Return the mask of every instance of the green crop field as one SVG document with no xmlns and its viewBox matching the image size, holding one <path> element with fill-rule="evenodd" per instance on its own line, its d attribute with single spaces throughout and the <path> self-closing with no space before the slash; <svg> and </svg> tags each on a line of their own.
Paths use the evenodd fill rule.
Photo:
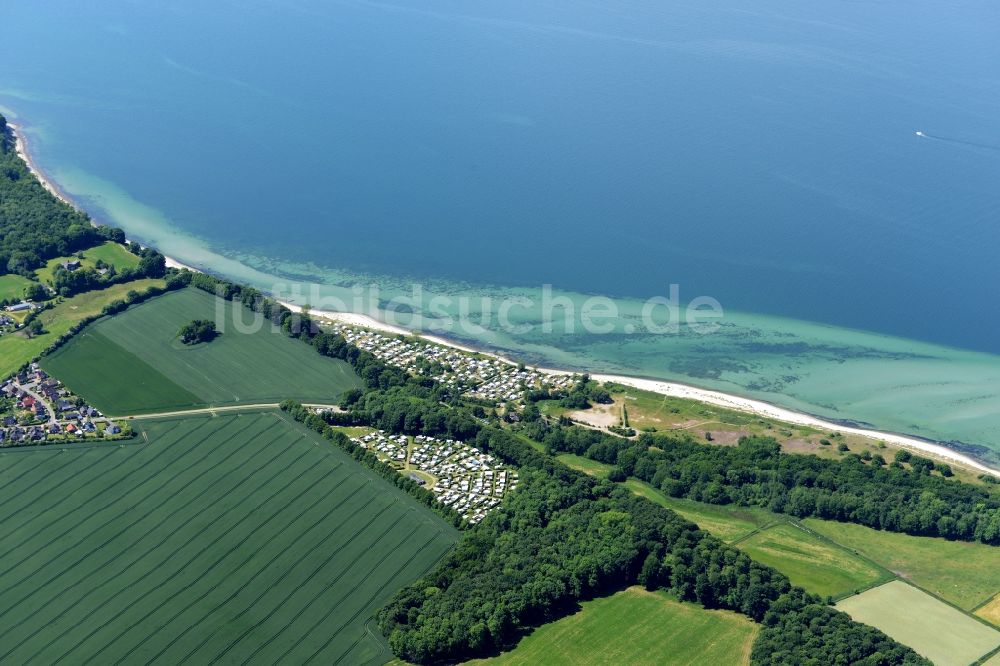
<svg viewBox="0 0 1000 666">
<path fill-rule="evenodd" d="M 821 596 L 839 597 L 892 578 L 890 574 L 863 560 L 848 551 L 828 542 L 792 523 L 781 523 L 761 531 L 738 543 L 737 547 L 759 562 L 773 567 L 788 576 L 792 583 Z"/>
<path fill-rule="evenodd" d="M 854 550 L 879 563 L 899 576 L 966 610 L 971 610 L 1000 592 L 1000 549 L 982 544 L 946 540 L 941 538 L 919 537 L 876 530 L 858 525 L 810 519 L 806 519 L 803 524 L 842 545 Z"/>
<path fill-rule="evenodd" d="M 106 305 L 116 300 L 124 299 L 127 293 L 132 290 L 142 292 L 152 286 L 163 287 L 164 281 L 160 279 L 143 279 L 122 284 L 118 284 L 102 290 L 87 292 L 62 301 L 39 315 L 46 333 L 29 339 L 22 333 L 7 334 L 0 337 L 0 377 L 6 377 L 50 346 L 56 338 L 67 333 L 74 324 L 86 318 L 99 314 Z"/>
<path fill-rule="evenodd" d="M 939 666 L 967 666 L 984 656 L 1000 645 L 1000 632 L 964 614 L 958 610 L 918 589 L 900 581 L 894 581 L 838 602 L 837 608 L 849 614 L 856 620 L 876 627 L 901 643 L 909 646 Z"/>
<path fill-rule="evenodd" d="M 135 420 L 140 437 L 132 443 L 0 452 L 0 663 L 311 663 L 380 664 L 392 657 L 382 639 L 370 630 L 372 613 L 398 589 L 432 567 L 457 538 L 457 533 L 436 515 L 323 440 L 276 412 Z"/>
<path fill-rule="evenodd" d="M 23 298 L 25 289 L 34 282 L 22 276 L 14 274 L 8 274 L 6 275 L 0 275 L 0 300 L 17 300 Z"/>
<path fill-rule="evenodd" d="M 584 602 L 581 610 L 573 615 L 540 627 L 523 639 L 514 650 L 494 658 L 469 663 L 497 666 L 545 664 L 574 666 L 612 664 L 680 666 L 690 664 L 747 664 L 758 627 L 744 616 L 725 611 L 706 610 L 694 604 L 677 602 L 660 592 L 648 592 L 642 588 L 634 587 L 611 596 Z"/>
<path fill-rule="evenodd" d="M 360 385 L 360 380 L 347 363 L 318 355 L 311 347 L 272 329 L 270 323 L 250 332 L 242 332 L 234 322 L 234 315 L 249 323 L 253 314 L 240 305 L 227 302 L 203 291 L 191 288 L 165 295 L 93 324 L 68 344 L 42 361 L 45 369 L 106 413 L 122 415 L 174 410 L 196 406 L 278 402 L 287 398 L 305 402 L 334 403 L 344 391 Z M 178 330 L 193 319 L 215 320 L 222 335 L 210 342 L 188 347 L 178 341 Z"/>
</svg>

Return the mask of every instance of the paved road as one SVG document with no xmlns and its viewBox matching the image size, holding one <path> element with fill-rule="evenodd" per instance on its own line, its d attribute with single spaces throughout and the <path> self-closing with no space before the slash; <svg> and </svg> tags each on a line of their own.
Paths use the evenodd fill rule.
<svg viewBox="0 0 1000 666">
<path fill-rule="evenodd" d="M 44 425 L 50 425 L 53 423 L 57 423 L 56 415 L 54 409 L 46 398 L 26 385 L 20 384 L 15 382 L 15 387 L 26 393 L 44 406 L 49 417 L 47 423 Z"/>
<path fill-rule="evenodd" d="M 215 414 L 220 412 L 241 411 L 248 411 L 279 408 L 279 403 L 260 403 L 256 404 L 234 405 L 227 406 L 198 408 L 194 409 L 123 416 L 108 416 L 110 420 L 162 418 L 202 414 Z M 335 405 L 323 404 L 303 403 L 303 406 L 311 408 L 320 408 L 340 411 L 339 407 Z"/>
</svg>

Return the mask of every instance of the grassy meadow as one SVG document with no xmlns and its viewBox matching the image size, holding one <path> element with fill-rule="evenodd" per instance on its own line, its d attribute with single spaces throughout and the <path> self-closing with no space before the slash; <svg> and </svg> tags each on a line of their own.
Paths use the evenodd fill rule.
<svg viewBox="0 0 1000 666">
<path fill-rule="evenodd" d="M 35 275 L 38 281 L 48 284 L 52 283 L 55 271 L 60 263 L 70 260 L 79 260 L 82 267 L 95 267 L 98 260 L 102 260 L 106 264 L 113 266 L 117 269 L 137 267 L 141 259 L 121 245 L 108 240 L 102 244 L 82 251 L 82 258 L 75 255 L 55 258 L 47 261 L 45 266 L 36 270 Z"/>
<path fill-rule="evenodd" d="M 661 592 L 649 592 L 637 586 L 613 595 L 585 602 L 577 613 L 541 627 L 523 639 L 514 650 L 494 658 L 467 663 L 494 666 L 509 666 L 538 664 L 576 666 L 615 664 L 675 666 L 709 664 L 747 664 L 758 627 L 746 617 L 727 611 L 706 610 L 694 604 L 677 602 Z"/>
<path fill-rule="evenodd" d="M 153 286 L 162 287 L 165 282 L 161 279 L 144 279 L 122 284 L 112 285 L 106 289 L 83 293 L 57 303 L 54 307 L 41 313 L 39 317 L 43 324 L 45 333 L 30 339 L 21 332 L 0 336 L 0 377 L 4 377 L 14 372 L 22 365 L 38 355 L 52 344 L 54 340 L 68 332 L 77 322 L 100 313 L 106 305 L 116 300 L 123 300 L 127 293 L 133 290 L 141 292 Z"/>
<path fill-rule="evenodd" d="M 1000 632 L 978 621 L 924 592 L 901 581 L 893 581 L 839 602 L 837 608 L 847 613 L 856 620 L 878 628 L 894 639 L 910 647 L 939 666 L 968 666 L 1000 646 Z"/>
<path fill-rule="evenodd" d="M 908 535 L 881 531 L 858 525 L 811 519 L 802 521 L 808 527 L 849 549 L 854 550 L 879 563 L 900 577 L 965 610 L 971 610 L 995 596 L 1000 590 L 1000 548 L 982 544 Z"/>
<path fill-rule="evenodd" d="M 556 456 L 559 461 L 571 468 L 580 471 L 597 478 L 606 479 L 614 466 L 573 454 L 566 453 Z"/>
<path fill-rule="evenodd" d="M 8 274 L 4 275 L 0 275 L 0 300 L 15 300 L 23 298 L 26 288 L 34 283 L 32 281 L 22 276 L 14 274 Z"/>
<path fill-rule="evenodd" d="M 786 522 L 769 527 L 738 543 L 737 547 L 759 562 L 773 567 L 788 576 L 791 582 L 819 595 L 837 598 L 848 595 L 877 583 L 891 579 L 891 575 L 840 547 L 815 536 L 797 524 Z"/>
<path fill-rule="evenodd" d="M 381 664 L 392 657 L 385 643 L 365 629 L 373 612 L 401 587 L 432 567 L 458 537 L 456 532 L 425 507 L 277 411 L 135 421 L 138 438 L 130 443 L 0 452 L 0 552 L 0 663 L 307 663 Z"/>
<path fill-rule="evenodd" d="M 842 599 L 837 605 L 860 621 L 875 626 L 939 664 L 966 666 L 986 656 L 993 647 L 1000 646 L 1000 632 L 995 632 L 968 613 L 1000 627 L 1000 549 L 981 544 L 884 532 L 858 525 L 809 518 L 801 521 L 760 508 L 713 505 L 669 496 L 639 479 L 630 478 L 622 484 L 633 492 L 675 512 L 763 563 L 787 575 L 792 583 L 817 594 Z M 563 463 L 596 476 L 606 477 L 611 467 L 576 456 L 558 456 Z M 1000 666 L 1000 654 L 986 662 Z M 510 655 L 518 656 L 520 647 Z"/>
<path fill-rule="evenodd" d="M 252 314 L 241 305 L 230 303 L 197 289 L 189 288 L 162 296 L 95 323 L 62 348 L 44 359 L 43 367 L 106 413 L 121 415 L 168 411 L 199 406 L 278 402 L 286 398 L 309 402 L 332 403 L 346 390 L 360 385 L 360 380 L 347 363 L 321 356 L 308 346 L 271 329 L 270 322 L 258 330 L 242 333 L 234 322 L 236 316 L 249 323 Z M 178 340 L 178 330 L 193 319 L 215 320 L 222 334 L 210 342 L 187 347 Z"/>
</svg>

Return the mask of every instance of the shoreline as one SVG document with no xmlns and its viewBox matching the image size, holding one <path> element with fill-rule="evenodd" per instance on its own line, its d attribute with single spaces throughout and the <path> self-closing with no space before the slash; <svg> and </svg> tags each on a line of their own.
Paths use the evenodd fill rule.
<svg viewBox="0 0 1000 666">
<path fill-rule="evenodd" d="M 47 191 L 65 204 L 79 211 L 86 213 L 91 219 L 91 224 L 96 227 L 100 225 L 68 194 L 64 191 L 50 178 L 44 172 L 33 158 L 31 154 L 29 144 L 22 126 L 8 120 L 7 125 L 15 140 L 15 152 L 25 163 L 29 170 Z M 165 261 L 168 268 L 186 269 L 193 272 L 202 272 L 169 256 L 164 255 Z M 131 242 L 127 237 L 125 242 Z"/>
<path fill-rule="evenodd" d="M 903 434 L 843 425 L 803 412 L 797 411 L 759 400 L 675 382 L 623 375 L 590 373 L 591 378 L 600 382 L 611 382 L 667 396 L 689 399 L 770 419 L 883 441 L 913 451 L 925 453 L 952 463 L 1000 477 L 1000 470 L 952 449 L 941 443 Z M 423 333 L 384 323 L 373 317 L 359 313 L 309 310 L 318 318 L 371 329 L 386 333 L 418 337 L 426 341 L 465 352 L 481 354 L 514 365 L 518 363 L 494 351 L 469 347 L 440 336 Z M 8 120 L 7 124 L 14 136 L 16 153 L 26 164 L 29 170 L 50 193 L 64 203 L 78 210 L 84 209 L 46 176 L 31 156 L 28 142 L 21 126 Z M 203 271 L 164 254 L 167 267 L 199 272 Z M 582 373 L 562 369 L 535 367 L 544 374 L 563 376 Z M 301 312 L 302 307 L 286 301 L 277 301 L 293 312 Z"/>
<path fill-rule="evenodd" d="M 598 373 L 588 373 L 592 379 L 602 383 L 611 382 L 671 397 L 688 399 L 787 423 L 878 440 L 916 452 L 924 453 L 961 466 L 1000 477 L 1000 471 L 940 443 L 908 435 L 840 424 L 806 413 L 797 411 L 759 400 L 679 383 L 625 375 Z M 318 318 L 371 329 L 390 334 L 413 336 L 432 343 L 467 352 L 481 354 L 515 366 L 517 362 L 493 351 L 469 347 L 435 335 L 428 335 L 382 322 L 368 315 L 318 310 L 309 310 L 310 314 Z M 569 370 L 531 366 L 544 374 L 562 376 L 582 373 Z M 295 312 L 301 312 L 301 307 L 288 302 L 280 301 L 282 305 Z"/>
<path fill-rule="evenodd" d="M 47 191 L 65 204 L 79 210 L 83 209 L 57 186 L 53 180 L 49 179 L 34 160 L 31 155 L 27 138 L 22 126 L 8 120 L 7 125 L 15 139 L 15 152 L 25 163 L 30 171 Z"/>
</svg>

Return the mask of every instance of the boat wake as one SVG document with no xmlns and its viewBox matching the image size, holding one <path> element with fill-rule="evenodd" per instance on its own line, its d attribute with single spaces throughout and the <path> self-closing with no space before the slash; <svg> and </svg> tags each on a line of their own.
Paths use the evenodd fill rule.
<svg viewBox="0 0 1000 666">
<path fill-rule="evenodd" d="M 955 138 L 929 134 L 921 130 L 916 130 L 915 135 L 920 138 L 923 138 L 976 148 L 984 149 L 998 153 L 1000 153 L 1000 145 L 991 144 L 971 141 Z"/>
</svg>

